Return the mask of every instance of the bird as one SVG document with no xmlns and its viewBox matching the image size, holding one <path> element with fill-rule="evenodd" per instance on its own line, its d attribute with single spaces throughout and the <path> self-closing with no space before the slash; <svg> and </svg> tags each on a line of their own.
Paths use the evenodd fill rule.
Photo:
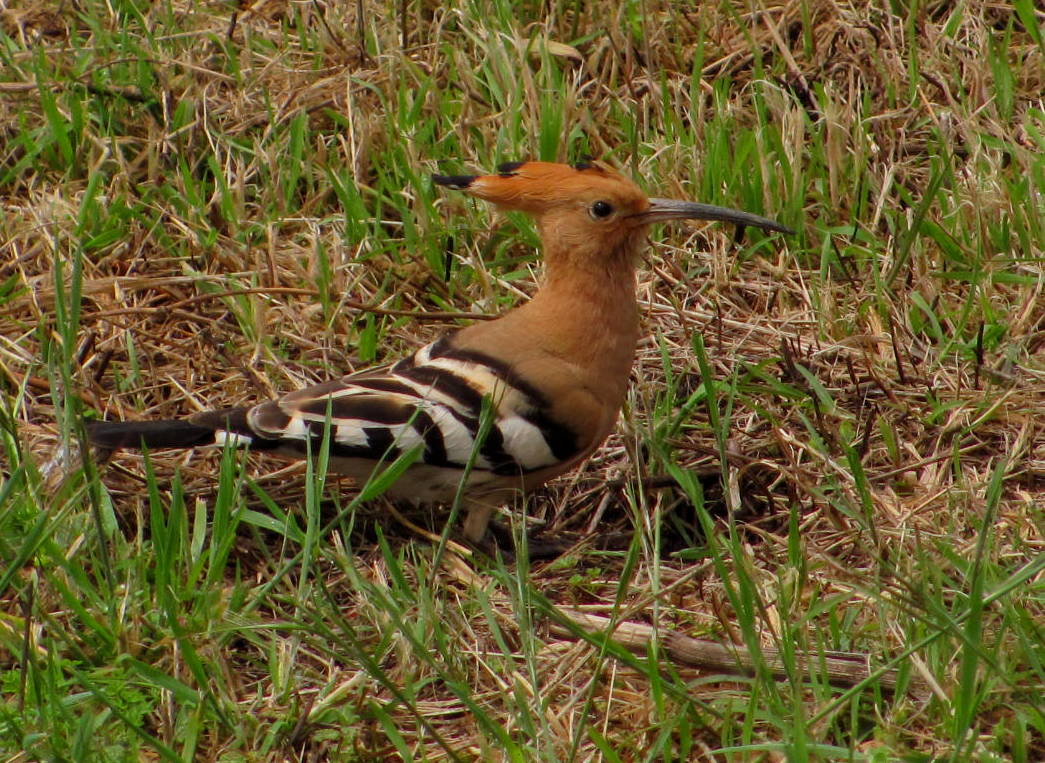
<svg viewBox="0 0 1045 763">
<path fill-rule="evenodd" d="M 366 481 L 381 466 L 409 453 L 415 458 L 387 491 L 389 497 L 423 503 L 450 503 L 461 497 L 466 540 L 481 545 L 495 509 L 571 470 L 593 453 L 614 429 L 625 395 L 641 331 L 635 278 L 652 224 L 685 219 L 721 221 L 789 235 L 793 230 L 772 219 L 726 207 L 647 196 L 637 184 L 605 162 L 588 160 L 573 164 L 527 161 L 500 164 L 492 174 L 431 176 L 434 184 L 533 217 L 539 230 L 544 266 L 543 279 L 533 298 L 493 319 L 452 330 L 397 361 L 361 370 L 251 405 L 198 412 L 183 420 L 86 421 L 88 440 L 100 448 L 192 448 L 211 445 L 243 447 L 302 460 L 328 442 L 328 472 Z"/>
</svg>

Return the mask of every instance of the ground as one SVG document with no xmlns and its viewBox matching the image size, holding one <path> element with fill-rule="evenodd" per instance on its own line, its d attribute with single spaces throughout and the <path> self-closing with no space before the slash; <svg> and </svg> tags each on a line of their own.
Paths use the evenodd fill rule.
<svg viewBox="0 0 1045 763">
<path fill-rule="evenodd" d="M 1032 761 L 1045 759 L 1045 181 L 1045 16 L 1031 0 L 987 3 L 786 1 L 766 3 L 409 1 L 206 3 L 113 1 L 54 4 L 15 0 L 0 11 L 0 440 L 0 746 L 7 760 L 889 760 Z M 475 173 L 518 158 L 575 161 L 588 155 L 617 165 L 653 195 L 723 204 L 774 217 L 797 229 L 794 237 L 735 231 L 715 223 L 655 229 L 639 281 L 644 334 L 618 431 L 584 466 L 500 517 L 503 524 L 571 547 L 557 559 L 487 558 L 462 546 L 446 511 L 356 501 L 351 486 L 276 459 L 207 452 L 82 458 L 83 418 L 153 419 L 257 400 L 402 354 L 453 326 L 495 315 L 533 294 L 541 277 L 537 235 L 529 222 L 433 187 L 429 175 Z M 829 672 L 835 652 L 850 655 L 848 677 Z M 725 662 L 692 661 L 725 644 Z"/>
</svg>

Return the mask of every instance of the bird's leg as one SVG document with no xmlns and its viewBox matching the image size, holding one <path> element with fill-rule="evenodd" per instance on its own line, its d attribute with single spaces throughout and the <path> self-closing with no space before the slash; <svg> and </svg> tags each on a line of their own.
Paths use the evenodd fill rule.
<svg viewBox="0 0 1045 763">
<path fill-rule="evenodd" d="M 523 547 L 519 546 L 511 528 L 495 521 L 491 523 L 491 516 L 501 502 L 489 497 L 484 498 L 465 497 L 463 507 L 467 513 L 464 522 L 464 533 L 467 538 L 476 548 L 492 557 L 498 553 L 509 556 L 522 553 Z M 569 549 L 571 544 L 542 539 L 533 540 L 527 536 L 525 547 L 527 558 L 532 560 L 556 558 Z"/>
<path fill-rule="evenodd" d="M 464 533 L 467 539 L 480 546 L 486 534 L 486 532 L 492 515 L 497 505 L 489 500 L 465 496 L 463 502 L 466 515 L 464 522 Z"/>
</svg>

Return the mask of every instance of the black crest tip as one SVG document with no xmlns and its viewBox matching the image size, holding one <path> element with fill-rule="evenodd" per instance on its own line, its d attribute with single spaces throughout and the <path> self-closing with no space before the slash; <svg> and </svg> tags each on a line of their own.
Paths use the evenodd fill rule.
<svg viewBox="0 0 1045 763">
<path fill-rule="evenodd" d="M 472 175 L 433 175 L 432 179 L 435 184 L 448 187 L 452 189 L 463 190 L 467 188 L 475 181 L 478 176 Z"/>
<path fill-rule="evenodd" d="M 515 161 L 511 162 L 507 162 L 499 164 L 496 169 L 501 176 L 506 177 L 514 175 L 519 168 L 527 163 L 524 161 Z"/>
</svg>

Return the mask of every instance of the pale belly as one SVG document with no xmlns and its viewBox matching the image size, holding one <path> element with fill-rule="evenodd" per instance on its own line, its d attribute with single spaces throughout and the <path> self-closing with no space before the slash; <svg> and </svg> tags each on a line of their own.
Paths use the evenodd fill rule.
<svg viewBox="0 0 1045 763">
<path fill-rule="evenodd" d="M 455 499 L 461 483 L 462 471 L 458 468 L 433 466 L 425 464 L 413 464 L 384 494 L 393 499 L 415 501 L 421 503 L 450 503 Z M 524 487 L 521 480 L 515 480 L 483 470 L 471 470 L 464 491 L 471 498 L 496 496 L 499 500 L 507 502 Z M 367 481 L 375 471 L 375 462 L 364 459 L 348 459 L 330 458 L 329 472 L 355 478 L 360 484 Z"/>
</svg>

